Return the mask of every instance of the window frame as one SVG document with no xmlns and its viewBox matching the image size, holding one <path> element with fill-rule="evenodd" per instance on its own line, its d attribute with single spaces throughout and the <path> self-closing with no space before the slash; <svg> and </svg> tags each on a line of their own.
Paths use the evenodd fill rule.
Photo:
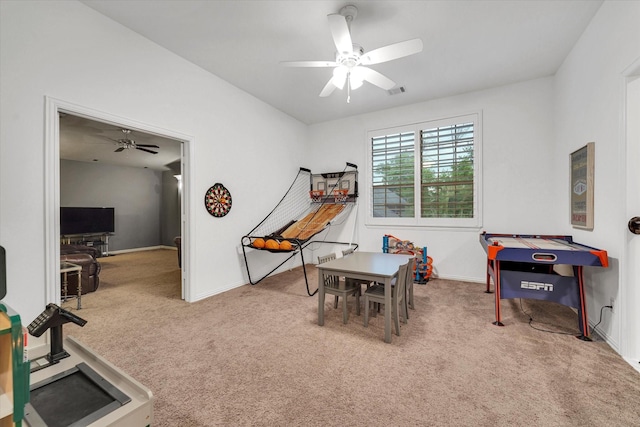
<svg viewBox="0 0 640 427">
<path fill-rule="evenodd" d="M 469 113 L 440 118 L 409 124 L 366 131 L 367 187 L 365 194 L 366 212 L 365 225 L 424 227 L 443 228 L 482 228 L 482 150 L 482 111 L 477 111 Z M 474 130 L 474 142 L 473 146 L 474 158 L 473 218 L 421 218 L 421 211 L 421 131 L 441 127 L 473 122 Z M 414 216 L 410 218 L 373 217 L 373 154 L 372 139 L 404 132 L 414 132 Z"/>
</svg>

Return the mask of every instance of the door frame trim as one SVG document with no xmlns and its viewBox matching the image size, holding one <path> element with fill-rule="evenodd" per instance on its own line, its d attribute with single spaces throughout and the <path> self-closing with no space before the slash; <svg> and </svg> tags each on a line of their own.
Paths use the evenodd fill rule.
<svg viewBox="0 0 640 427">
<path fill-rule="evenodd" d="M 622 211 L 624 228 L 623 234 L 622 267 L 620 282 L 620 296 L 617 303 L 622 310 L 619 317 L 620 327 L 621 354 L 636 370 L 640 371 L 640 340 L 638 336 L 640 316 L 636 309 L 640 304 L 640 291 L 635 290 L 635 284 L 631 284 L 632 274 L 632 261 L 630 255 L 629 231 L 626 226 L 628 219 L 629 206 L 628 195 L 630 190 L 630 181 L 633 179 L 628 161 L 628 155 L 631 143 L 628 132 L 630 119 L 628 115 L 629 103 L 629 84 L 633 81 L 640 79 L 640 57 L 634 61 L 621 73 L 622 79 L 622 96 L 623 104 L 622 108 L 621 133 L 623 140 L 622 159 L 624 186 L 624 206 Z M 637 269 L 634 276 L 638 276 Z"/>
<path fill-rule="evenodd" d="M 60 251 L 60 136 L 59 113 L 65 113 L 136 130 L 176 140 L 182 143 L 181 152 L 182 179 L 181 208 L 182 265 L 182 298 L 192 303 L 193 287 L 189 272 L 193 271 L 192 248 L 192 228 L 194 222 L 191 217 L 190 204 L 193 183 L 192 167 L 194 156 L 194 137 L 189 135 L 107 113 L 51 97 L 45 95 L 44 176 L 44 211 L 45 271 L 45 296 L 47 303 L 60 304 L 60 284 L 59 265 Z"/>
</svg>

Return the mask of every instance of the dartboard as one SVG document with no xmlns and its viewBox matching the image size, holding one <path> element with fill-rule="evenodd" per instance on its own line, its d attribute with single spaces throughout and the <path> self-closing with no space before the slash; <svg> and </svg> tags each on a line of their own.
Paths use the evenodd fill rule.
<svg viewBox="0 0 640 427">
<path fill-rule="evenodd" d="M 232 204 L 232 200 L 230 192 L 221 183 L 217 183 L 208 189 L 205 195 L 205 207 L 210 214 L 215 217 L 224 217 L 230 211 Z"/>
</svg>

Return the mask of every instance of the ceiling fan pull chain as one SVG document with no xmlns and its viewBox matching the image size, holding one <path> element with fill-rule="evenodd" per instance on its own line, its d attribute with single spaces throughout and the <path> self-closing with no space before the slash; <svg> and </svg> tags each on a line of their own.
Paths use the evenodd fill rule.
<svg viewBox="0 0 640 427">
<path fill-rule="evenodd" d="M 351 86 L 350 82 L 351 78 L 350 79 L 351 74 L 349 71 L 347 74 L 347 103 L 350 103 L 350 98 Z"/>
</svg>

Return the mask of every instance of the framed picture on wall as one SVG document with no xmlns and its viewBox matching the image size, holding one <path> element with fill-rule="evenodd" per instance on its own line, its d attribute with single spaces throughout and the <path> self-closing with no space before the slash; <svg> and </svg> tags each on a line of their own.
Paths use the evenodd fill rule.
<svg viewBox="0 0 640 427">
<path fill-rule="evenodd" d="M 594 168 L 595 142 L 590 142 L 581 148 L 570 154 L 570 190 L 571 198 L 570 202 L 571 216 L 571 223 L 574 228 L 592 230 L 594 226 L 594 217 L 593 213 L 594 205 Z"/>
</svg>

